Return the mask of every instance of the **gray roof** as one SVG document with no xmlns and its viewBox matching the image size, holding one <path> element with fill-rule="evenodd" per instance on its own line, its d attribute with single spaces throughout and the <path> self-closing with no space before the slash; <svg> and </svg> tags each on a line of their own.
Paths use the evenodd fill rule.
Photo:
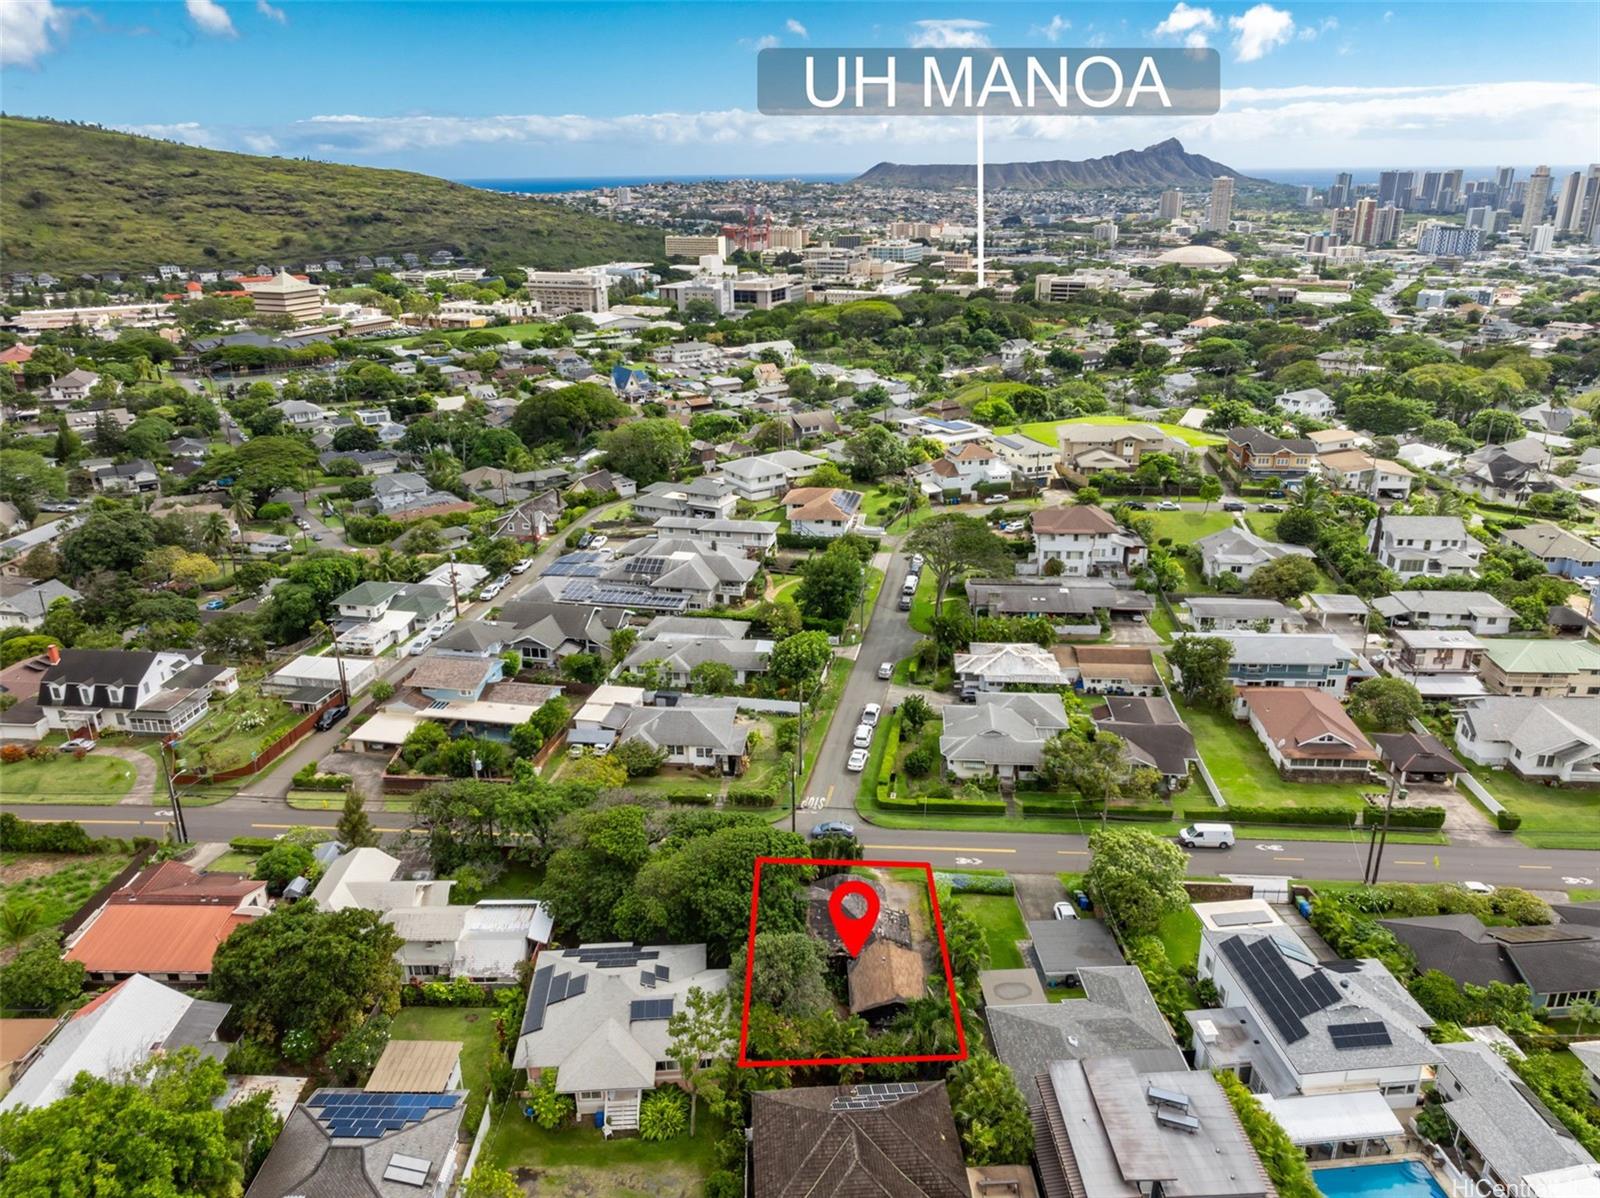
<svg viewBox="0 0 1600 1198">
<path fill-rule="evenodd" d="M 1058 1002 L 988 1008 L 986 1015 L 998 1057 L 1009 1066 L 1030 1099 L 1037 1093 L 1035 1079 L 1055 1060 L 1116 1056 L 1128 1058 L 1142 1069 L 1182 1069 L 1184 1057 L 1173 1041 L 1138 968 L 1128 966 L 1085 968 L 1079 976 L 1087 997 Z"/>
<path fill-rule="evenodd" d="M 1439 1086 L 1447 1098 L 1444 1110 L 1501 1178 L 1514 1185 L 1530 1175 L 1594 1162 L 1491 1046 L 1475 1041 L 1438 1045 L 1441 1069 L 1447 1070 L 1456 1084 Z"/>
<path fill-rule="evenodd" d="M 737 724 L 735 708 L 682 704 L 675 707 L 636 707 L 631 710 L 621 731 L 620 740 L 639 738 L 657 747 L 676 745 L 690 747 L 710 746 L 720 755 L 743 755 L 751 727 Z"/>
<path fill-rule="evenodd" d="M 1038 765 L 1045 741 L 1068 725 L 1060 694 L 1019 692 L 1015 693 L 980 693 L 974 705 L 947 705 L 943 710 L 943 733 L 939 739 L 941 756 L 953 761 L 980 761 L 988 765 Z"/>
<path fill-rule="evenodd" d="M 1287 633 L 1262 633 L 1235 631 L 1204 634 L 1229 640 L 1233 646 L 1232 663 L 1265 662 L 1276 664 L 1335 665 L 1354 662 L 1355 654 L 1337 637 L 1329 634 Z"/>
<path fill-rule="evenodd" d="M 1275 600 L 1244 598 L 1195 596 L 1184 600 L 1191 613 L 1195 618 L 1269 620 L 1300 624 L 1305 622 L 1303 616 Z"/>
<path fill-rule="evenodd" d="M 1372 600 L 1372 608 L 1389 619 L 1400 614 L 1423 613 L 1431 615 L 1452 615 L 1485 618 L 1491 617 L 1514 618 L 1515 612 L 1493 595 L 1480 591 L 1426 590 L 1401 590 Z"/>
<path fill-rule="evenodd" d="M 736 670 L 761 673 L 766 670 L 772 647 L 771 641 L 713 638 L 671 639 L 663 641 L 644 641 L 637 645 L 623 663 L 626 669 L 638 669 L 648 662 L 660 660 L 675 671 L 688 672 L 698 665 L 708 662 L 723 663 Z"/>
<path fill-rule="evenodd" d="M 1600 745 L 1600 697 L 1569 697 L 1551 698 L 1516 696 L 1488 696 L 1467 701 L 1460 716 L 1464 724 L 1480 740 L 1504 741 L 1512 744 L 1525 753 L 1552 753 L 1574 745 L 1586 750 Z"/>
<path fill-rule="evenodd" d="M 80 601 L 82 597 L 79 592 L 55 579 L 48 579 L 40 582 L 18 579 L 0 579 L 0 607 L 9 608 L 28 618 L 42 618 L 57 599 L 66 599 L 74 603 Z"/>
<path fill-rule="evenodd" d="M 748 638 L 752 627 L 750 621 L 740 620 L 707 618 L 690 615 L 657 617 L 639 633 L 639 641 L 671 639 L 695 639 L 712 637 L 730 640 Z"/>
<path fill-rule="evenodd" d="M 1269 541 L 1245 529 L 1230 527 L 1197 539 L 1194 544 L 1204 556 L 1220 561 L 1234 561 L 1263 563 L 1290 555 L 1312 557 L 1312 550 L 1302 546 Z"/>
<path fill-rule="evenodd" d="M 1112 967 L 1125 964 L 1125 959 L 1109 929 L 1099 919 L 1029 920 L 1026 925 L 1039 966 L 1046 977 L 1075 972 L 1084 967 Z"/>
</svg>

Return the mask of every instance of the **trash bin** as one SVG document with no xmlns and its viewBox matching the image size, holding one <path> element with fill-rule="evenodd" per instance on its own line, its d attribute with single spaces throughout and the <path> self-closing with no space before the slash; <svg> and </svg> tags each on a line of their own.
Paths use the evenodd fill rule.
<svg viewBox="0 0 1600 1198">
<path fill-rule="evenodd" d="M 605 1114 L 603 1109 L 597 1110 L 593 1113 L 593 1125 L 598 1130 L 603 1130 L 605 1121 Z"/>
<path fill-rule="evenodd" d="M 1296 904 L 1299 911 L 1302 916 L 1309 919 L 1311 915 L 1311 906 L 1308 900 L 1303 897 L 1296 899 Z"/>
<path fill-rule="evenodd" d="M 1086 892 L 1082 890 L 1076 890 L 1074 893 L 1074 898 L 1079 908 L 1084 911 L 1088 911 L 1092 909 L 1092 901 Z"/>
</svg>

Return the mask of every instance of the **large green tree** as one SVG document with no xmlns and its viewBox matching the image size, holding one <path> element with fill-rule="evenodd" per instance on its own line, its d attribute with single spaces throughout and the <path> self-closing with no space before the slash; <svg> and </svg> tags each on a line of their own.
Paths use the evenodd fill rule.
<svg viewBox="0 0 1600 1198">
<path fill-rule="evenodd" d="M 808 558 L 802 565 L 802 580 L 796 591 L 796 603 L 803 614 L 822 621 L 839 621 L 847 619 L 861 592 L 864 574 L 859 556 L 847 545 L 835 544 L 823 553 Z"/>
<path fill-rule="evenodd" d="M 279 490 L 296 489 L 303 470 L 317 466 L 317 454 L 306 442 L 287 436 L 256 436 L 236 449 L 217 455 L 207 464 L 207 477 L 214 479 L 232 479 L 230 486 L 242 486 L 252 497 L 257 507 L 268 501 Z"/>
<path fill-rule="evenodd" d="M 1142 828 L 1102 828 L 1090 836 L 1091 863 L 1084 882 L 1095 901 L 1127 936 L 1154 931 L 1163 916 L 1184 906 L 1188 899 L 1182 883 L 1187 867 L 1187 856 L 1175 843 Z"/>
<path fill-rule="evenodd" d="M 1014 560 L 1005 541 L 992 531 L 982 519 L 958 514 L 947 514 L 932 517 L 914 529 L 905 539 L 904 552 L 923 555 L 925 567 L 933 572 L 936 582 L 935 611 L 940 614 L 949 585 L 960 575 L 971 573 L 1008 575 L 1014 570 Z"/>
<path fill-rule="evenodd" d="M 1175 683 L 1180 694 L 1187 703 L 1218 705 L 1226 701 L 1233 691 L 1227 675 L 1232 653 L 1232 643 L 1225 638 L 1188 635 L 1176 638 L 1167 650 L 1167 660 L 1176 672 Z"/>
<path fill-rule="evenodd" d="M 967 1059 L 954 1067 L 948 1077 L 951 1105 L 968 1165 L 1016 1164 L 1025 1165 L 1031 1157 L 1033 1146 L 1033 1127 L 1026 1102 L 1009 1067 L 987 1052 L 975 1051 Z"/>
<path fill-rule="evenodd" d="M 606 434 L 602 440 L 606 466 L 634 480 L 639 487 L 670 478 L 687 462 L 691 438 L 687 430 L 675 421 L 667 418 L 651 418 L 629 423 Z"/>
</svg>

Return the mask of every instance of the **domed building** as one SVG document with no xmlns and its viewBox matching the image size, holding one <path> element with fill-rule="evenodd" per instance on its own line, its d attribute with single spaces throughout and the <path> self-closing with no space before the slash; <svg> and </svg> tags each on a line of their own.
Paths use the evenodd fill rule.
<svg viewBox="0 0 1600 1198">
<path fill-rule="evenodd" d="M 1182 266 L 1191 268 L 1215 270 L 1226 270 L 1237 262 L 1236 255 L 1217 247 L 1200 245 L 1186 245 L 1162 253 L 1154 260 L 1157 264 Z"/>
</svg>

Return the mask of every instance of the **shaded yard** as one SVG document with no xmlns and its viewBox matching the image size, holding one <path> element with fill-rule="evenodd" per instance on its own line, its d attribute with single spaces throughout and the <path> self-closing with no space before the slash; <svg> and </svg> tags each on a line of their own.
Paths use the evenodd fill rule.
<svg viewBox="0 0 1600 1198">
<path fill-rule="evenodd" d="M 461 1059 L 462 1083 L 470 1091 L 464 1127 L 469 1135 L 475 1132 L 489 1093 L 488 1068 L 491 1056 L 499 1051 L 494 1034 L 495 1008 L 453 1008 L 412 1006 L 403 1008 L 394 1020 L 390 1039 L 440 1040 L 458 1041 L 463 1044 Z"/>
</svg>

